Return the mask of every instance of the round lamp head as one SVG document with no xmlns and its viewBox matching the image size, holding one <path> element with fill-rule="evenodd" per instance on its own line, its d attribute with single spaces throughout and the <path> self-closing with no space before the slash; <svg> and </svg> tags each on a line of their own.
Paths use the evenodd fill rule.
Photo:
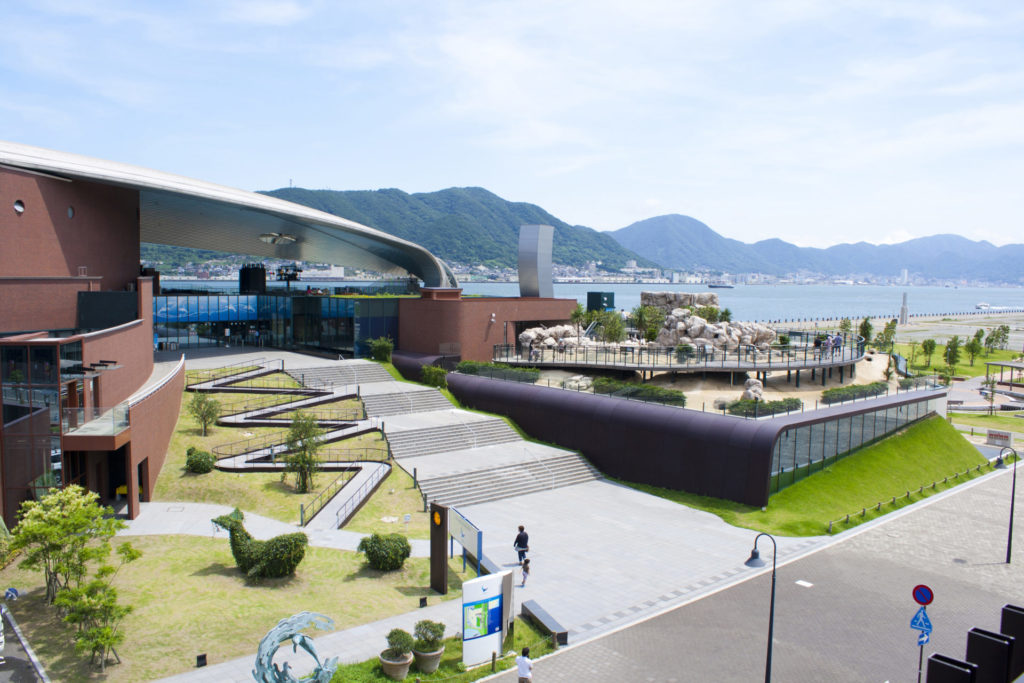
<svg viewBox="0 0 1024 683">
<path fill-rule="evenodd" d="M 760 555 L 758 550 L 755 546 L 752 550 L 750 558 L 744 564 L 749 567 L 761 567 L 766 566 L 766 562 L 760 558 Z"/>
<path fill-rule="evenodd" d="M 1001 455 L 996 458 L 994 466 L 995 469 L 1008 469 L 1006 464 Z"/>
</svg>

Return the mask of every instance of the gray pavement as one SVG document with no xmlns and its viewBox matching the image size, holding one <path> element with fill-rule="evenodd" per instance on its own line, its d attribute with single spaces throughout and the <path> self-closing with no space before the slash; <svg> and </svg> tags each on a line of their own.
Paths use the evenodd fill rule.
<svg viewBox="0 0 1024 683">
<path fill-rule="evenodd" d="M 1020 586 L 1024 576 L 1024 532 L 1018 524 L 1013 539 L 1017 554 L 1012 564 L 1005 564 L 1011 481 L 1009 471 L 998 471 L 841 535 L 811 554 L 779 559 L 773 655 L 773 679 L 780 681 L 875 682 L 916 681 L 919 649 L 909 624 L 918 607 L 910 595 L 914 586 L 923 582 L 933 589 L 936 601 L 927 609 L 935 630 L 924 650 L 925 659 L 936 652 L 959 658 L 965 656 L 966 631 L 973 626 L 998 631 L 1001 605 L 1024 603 Z M 764 676 L 771 567 L 745 572 L 741 583 L 594 640 L 561 651 L 534 663 L 537 682 L 704 681 L 753 681 Z M 762 539 L 762 557 L 770 560 L 771 545 Z M 516 680 L 508 673 L 491 678 L 504 683 Z M 1024 502 L 1024 492 L 1018 489 L 1017 506 Z"/>
</svg>

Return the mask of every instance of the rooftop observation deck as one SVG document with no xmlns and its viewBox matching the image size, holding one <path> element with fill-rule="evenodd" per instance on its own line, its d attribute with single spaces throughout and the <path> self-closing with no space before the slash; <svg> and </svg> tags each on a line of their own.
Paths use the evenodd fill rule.
<svg viewBox="0 0 1024 683">
<path fill-rule="evenodd" d="M 685 350 L 661 347 L 644 347 L 624 346 L 617 348 L 579 347 L 544 347 L 531 349 L 519 349 L 514 345 L 495 345 L 492 356 L 493 362 L 534 367 L 630 370 L 644 372 L 713 373 L 791 371 L 852 366 L 865 357 L 865 345 L 859 336 L 842 346 L 826 348 L 809 345 L 792 345 L 784 347 L 771 347 L 766 351 L 760 351 L 750 344 L 731 350 L 717 349 L 709 345 L 695 346 Z"/>
</svg>

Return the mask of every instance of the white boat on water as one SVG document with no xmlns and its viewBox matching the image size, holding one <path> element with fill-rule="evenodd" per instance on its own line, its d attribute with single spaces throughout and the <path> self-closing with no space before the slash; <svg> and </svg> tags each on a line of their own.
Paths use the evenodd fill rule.
<svg viewBox="0 0 1024 683">
<path fill-rule="evenodd" d="M 975 308 L 979 310 L 987 310 L 991 308 L 990 304 L 984 302 L 980 302 L 976 304 Z"/>
</svg>

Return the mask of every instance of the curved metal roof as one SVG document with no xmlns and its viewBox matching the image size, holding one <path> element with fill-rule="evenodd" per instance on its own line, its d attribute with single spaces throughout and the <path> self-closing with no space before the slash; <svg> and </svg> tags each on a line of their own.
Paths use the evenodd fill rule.
<svg viewBox="0 0 1024 683">
<path fill-rule="evenodd" d="M 456 287 L 458 282 L 446 264 L 421 246 L 364 225 L 320 211 L 268 196 L 140 167 L 20 144 L 0 141 L 0 166 L 55 176 L 62 179 L 88 181 L 138 190 L 140 203 L 140 238 L 145 242 L 247 254 L 261 257 L 300 260 L 367 269 L 394 275 L 410 273 L 420 277 L 428 287 Z"/>
</svg>

